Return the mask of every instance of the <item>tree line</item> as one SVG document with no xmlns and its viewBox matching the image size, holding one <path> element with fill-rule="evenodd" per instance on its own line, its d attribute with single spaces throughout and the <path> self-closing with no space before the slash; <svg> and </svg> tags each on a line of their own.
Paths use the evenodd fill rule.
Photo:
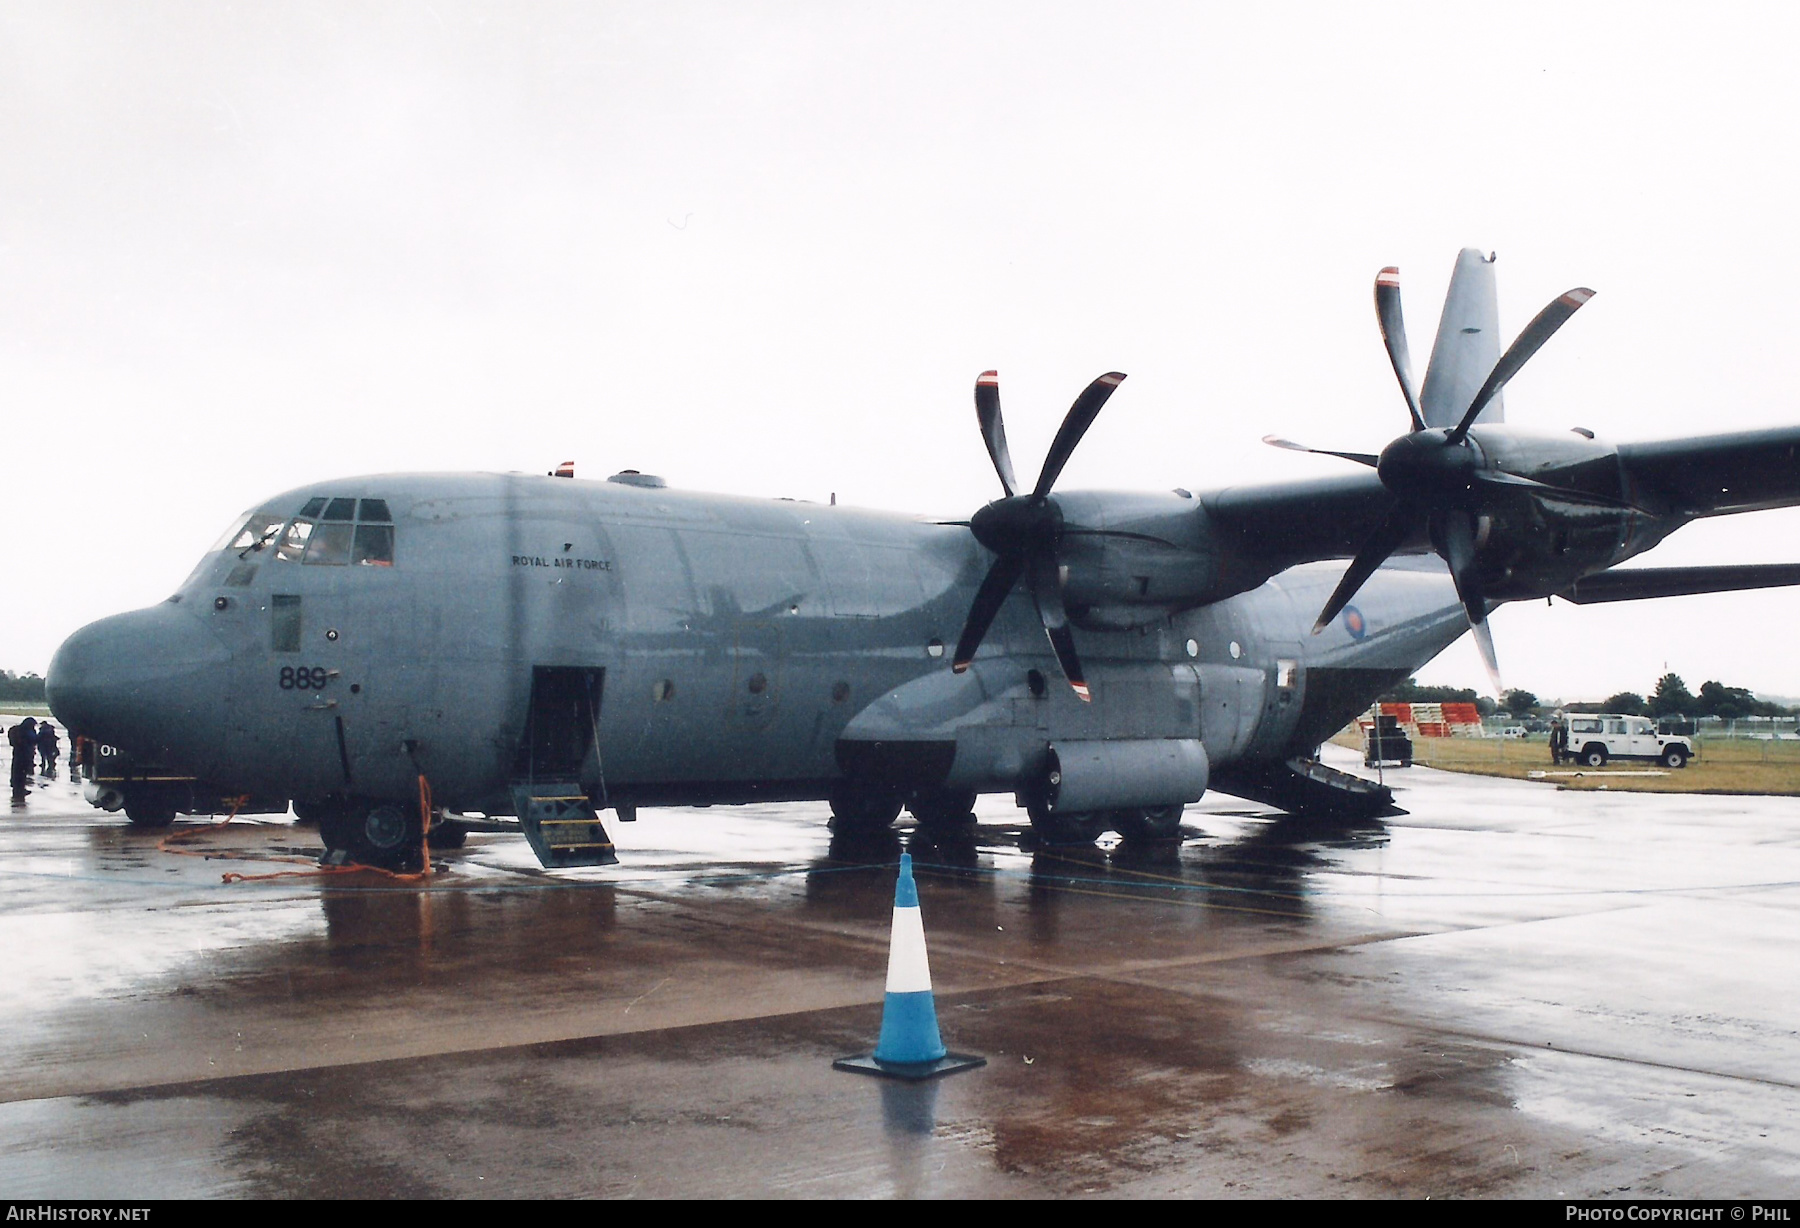
<svg viewBox="0 0 1800 1228">
<path fill-rule="evenodd" d="M 1694 694 L 1681 677 L 1671 671 L 1660 678 L 1648 698 L 1637 692 L 1618 692 L 1599 703 L 1572 703 L 1556 705 L 1569 712 L 1601 712 L 1658 717 L 1681 715 L 1692 718 L 1709 717 L 1732 720 L 1754 717 L 1790 717 L 1800 711 L 1760 700 L 1749 690 L 1708 679 Z M 1509 690 L 1500 704 L 1470 688 L 1417 685 L 1413 677 L 1381 696 L 1381 702 L 1459 702 L 1475 704 L 1483 717 L 1502 710 L 1518 717 L 1541 715 L 1549 708 L 1534 693 L 1520 689 Z"/>
<path fill-rule="evenodd" d="M 18 675 L 8 670 L 0 670 L 0 700 L 41 703 L 45 701 L 45 679 L 34 673 Z"/>
<path fill-rule="evenodd" d="M 1680 714 L 1692 717 L 1716 717 L 1726 721 L 1753 717 L 1787 717 L 1795 715 L 1794 709 L 1758 699 L 1748 688 L 1730 686 L 1715 680 L 1702 682 L 1697 694 L 1691 692 L 1682 678 L 1673 672 L 1663 675 L 1648 698 L 1633 692 L 1622 692 L 1609 697 L 1603 706 L 1593 710 L 1659 717 Z"/>
</svg>

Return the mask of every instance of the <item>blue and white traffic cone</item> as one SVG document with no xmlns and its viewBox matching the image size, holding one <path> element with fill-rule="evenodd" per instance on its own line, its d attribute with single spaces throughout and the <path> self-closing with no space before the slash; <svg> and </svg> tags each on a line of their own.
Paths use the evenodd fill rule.
<svg viewBox="0 0 1800 1228">
<path fill-rule="evenodd" d="M 873 1054 L 836 1060 L 833 1068 L 911 1079 L 923 1079 L 985 1065 L 985 1058 L 946 1051 L 938 1027 L 921 914 L 910 854 L 902 854 L 896 889 L 883 1015 L 878 1044 Z"/>
</svg>

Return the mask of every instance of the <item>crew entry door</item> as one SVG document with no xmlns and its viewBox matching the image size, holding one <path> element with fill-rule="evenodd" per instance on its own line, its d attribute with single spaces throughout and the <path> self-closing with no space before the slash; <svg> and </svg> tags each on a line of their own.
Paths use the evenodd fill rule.
<svg viewBox="0 0 1800 1228">
<path fill-rule="evenodd" d="M 602 703 L 605 669 L 557 666 L 535 666 L 528 712 L 513 774 L 521 782 L 559 781 L 604 784 L 598 746 L 598 721 Z"/>
</svg>

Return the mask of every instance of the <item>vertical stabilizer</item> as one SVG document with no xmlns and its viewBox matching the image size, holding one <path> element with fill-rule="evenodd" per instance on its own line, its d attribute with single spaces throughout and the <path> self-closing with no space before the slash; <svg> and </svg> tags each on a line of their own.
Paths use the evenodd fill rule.
<svg viewBox="0 0 1800 1228">
<path fill-rule="evenodd" d="M 1420 398 L 1424 419 L 1429 427 L 1454 428 L 1500 358 L 1496 289 L 1492 259 L 1474 248 L 1461 250 L 1453 273 Z M 1504 422 L 1503 398 L 1497 393 L 1477 418 L 1477 422 Z"/>
</svg>

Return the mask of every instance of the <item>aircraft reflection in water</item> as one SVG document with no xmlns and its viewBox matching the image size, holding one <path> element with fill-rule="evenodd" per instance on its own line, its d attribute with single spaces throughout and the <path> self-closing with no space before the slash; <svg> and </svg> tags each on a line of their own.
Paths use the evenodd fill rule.
<svg viewBox="0 0 1800 1228">
<path fill-rule="evenodd" d="M 1084 843 L 1110 828 L 1133 840 L 1174 836 L 1183 806 L 1210 788 L 1312 814 L 1371 815 L 1390 805 L 1387 791 L 1314 762 L 1321 740 L 1472 627 L 1498 683 L 1486 614 L 1500 602 L 1560 595 L 1581 603 L 1800 583 L 1800 566 L 1612 570 L 1693 518 L 1800 504 L 1800 427 L 1615 447 L 1582 430 L 1558 434 L 1503 425 L 1501 387 L 1591 293 L 1561 295 L 1501 355 L 1491 260 L 1468 250 L 1458 260 L 1422 390 L 1414 391 L 1394 269 L 1377 278 L 1377 314 L 1412 426 L 1379 454 L 1331 453 L 1360 466 L 1339 476 L 1200 492 L 1058 492 L 1061 469 L 1123 375 L 1102 375 L 1075 401 L 1030 489 L 1015 477 L 992 371 L 976 383 L 977 422 L 1004 493 L 965 521 L 945 522 L 831 506 L 686 493 L 630 470 L 600 483 L 521 475 L 390 475 L 334 481 L 276 496 L 240 520 L 167 603 L 85 626 L 59 649 L 47 681 L 57 720 L 117 752 L 123 767 L 99 773 L 92 798 L 152 827 L 233 794 L 316 818 L 335 857 L 395 866 L 417 857 L 425 808 L 517 817 L 545 865 L 606 864 L 614 856 L 598 811 L 633 820 L 636 807 L 828 798 L 839 830 L 886 828 L 904 805 L 926 823 L 966 817 L 978 792 L 1016 793 L 1046 844 Z"/>
</svg>

